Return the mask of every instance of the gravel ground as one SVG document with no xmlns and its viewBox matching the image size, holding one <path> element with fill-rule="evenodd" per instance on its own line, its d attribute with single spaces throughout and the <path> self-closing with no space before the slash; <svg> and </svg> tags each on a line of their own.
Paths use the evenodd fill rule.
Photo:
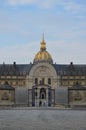
<svg viewBox="0 0 86 130">
<path fill-rule="evenodd" d="M 86 110 L 55 110 L 51 109 L 53 110 L 43 109 L 45 110 L 41 109 L 39 110 L 33 109 L 31 110 L 27 109 L 11 109 L 9 110 L 0 110 L 0 130 L 86 130 Z"/>
</svg>

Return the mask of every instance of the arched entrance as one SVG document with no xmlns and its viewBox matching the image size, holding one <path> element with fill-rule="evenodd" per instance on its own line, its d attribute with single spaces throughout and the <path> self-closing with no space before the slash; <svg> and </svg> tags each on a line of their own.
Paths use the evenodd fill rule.
<svg viewBox="0 0 86 130">
<path fill-rule="evenodd" d="M 52 87 L 51 86 L 45 85 L 35 85 L 37 86 L 33 86 L 31 90 L 30 88 L 28 91 L 28 102 L 29 106 L 41 107 L 50 106 L 54 105 L 55 99 L 55 90 L 50 88 Z"/>
<path fill-rule="evenodd" d="M 40 98 L 39 105 L 40 106 L 46 106 L 47 105 L 46 102 L 47 101 L 46 98 L 46 89 L 44 88 L 40 88 L 40 95 L 39 100 Z"/>
<path fill-rule="evenodd" d="M 45 88 L 41 88 L 40 91 L 40 99 L 46 99 L 46 89 Z"/>
</svg>

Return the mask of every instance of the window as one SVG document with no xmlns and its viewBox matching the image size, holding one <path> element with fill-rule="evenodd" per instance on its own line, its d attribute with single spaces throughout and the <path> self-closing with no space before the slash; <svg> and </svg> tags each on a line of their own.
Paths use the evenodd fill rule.
<svg viewBox="0 0 86 130">
<path fill-rule="evenodd" d="M 46 79 L 42 78 L 42 84 L 44 84 L 45 80 Z"/>
<path fill-rule="evenodd" d="M 38 78 L 35 78 L 35 84 L 38 84 Z"/>
<path fill-rule="evenodd" d="M 4 85 L 5 83 L 5 85 L 9 85 L 8 81 L 5 81 Z"/>
<path fill-rule="evenodd" d="M 51 80 L 52 79 L 48 78 L 48 84 L 51 84 Z"/>
</svg>

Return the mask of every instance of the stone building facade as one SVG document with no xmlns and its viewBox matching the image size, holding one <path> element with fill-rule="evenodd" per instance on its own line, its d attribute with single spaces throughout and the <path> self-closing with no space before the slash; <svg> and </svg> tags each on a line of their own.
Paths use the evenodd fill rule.
<svg viewBox="0 0 86 130">
<path fill-rule="evenodd" d="M 15 88 L 14 88 L 6 82 L 5 83 L 4 85 L 0 85 L 0 104 L 3 105 L 13 105 L 15 102 Z"/>
<path fill-rule="evenodd" d="M 86 65 L 77 65 L 72 63 L 72 62 L 69 64 L 54 64 L 53 61 L 52 57 L 50 54 L 46 49 L 46 44 L 43 37 L 41 44 L 40 51 L 36 54 L 34 58 L 33 63 L 27 64 L 16 64 L 16 62 L 15 62 L 12 64 L 6 64 L 4 63 L 0 65 L 0 82 L 1 86 L 5 86 L 6 92 L 7 90 L 5 83 L 6 84 L 11 85 L 15 92 L 12 92 L 10 97 L 12 100 L 10 99 L 10 101 L 14 102 L 14 104 L 22 105 L 35 106 L 48 106 L 67 105 L 86 105 Z M 4 92 L 2 91 L 4 90 L 0 89 L 0 94 Z M 1 97 L 0 99 L 0 104 L 2 104 Z M 6 99 L 5 104 L 7 101 Z M 13 97 L 14 95 L 14 99 Z"/>
</svg>

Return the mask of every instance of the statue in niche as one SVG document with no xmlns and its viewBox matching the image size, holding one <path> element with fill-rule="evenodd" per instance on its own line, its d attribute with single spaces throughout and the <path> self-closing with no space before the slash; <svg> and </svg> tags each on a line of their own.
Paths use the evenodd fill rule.
<svg viewBox="0 0 86 130">
<path fill-rule="evenodd" d="M 81 99 L 82 101 L 82 94 L 81 96 L 80 92 L 77 91 L 75 94 L 74 100 L 80 101 Z"/>
<path fill-rule="evenodd" d="M 1 99 L 4 100 L 9 100 L 9 96 L 8 93 L 5 92 L 5 94 L 4 92 Z"/>
</svg>

